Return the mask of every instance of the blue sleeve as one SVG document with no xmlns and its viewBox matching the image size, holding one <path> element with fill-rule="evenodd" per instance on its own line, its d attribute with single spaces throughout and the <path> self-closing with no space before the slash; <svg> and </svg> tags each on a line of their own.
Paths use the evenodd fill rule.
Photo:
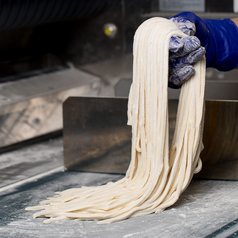
<svg viewBox="0 0 238 238">
<path fill-rule="evenodd" d="M 207 61 L 208 67 L 210 66 L 217 69 L 221 71 L 228 71 L 233 69 L 238 66 L 238 28 L 232 20 L 228 19 L 224 19 L 222 20 L 203 20 L 207 27 L 210 35 L 210 40 L 205 43 L 209 44 L 204 48 L 208 48 L 207 53 Z M 202 40 L 201 42 L 202 46 L 203 44 Z"/>
</svg>

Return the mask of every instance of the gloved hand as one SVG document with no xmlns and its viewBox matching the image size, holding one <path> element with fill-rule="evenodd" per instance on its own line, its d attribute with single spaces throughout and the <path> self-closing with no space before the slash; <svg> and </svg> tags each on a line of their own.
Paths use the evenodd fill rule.
<svg viewBox="0 0 238 238">
<path fill-rule="evenodd" d="M 174 36 L 170 38 L 169 47 L 169 83 L 169 87 L 174 88 L 178 88 L 193 75 L 194 75 L 195 71 L 193 65 L 195 63 L 200 60 L 203 55 L 205 55 L 205 48 L 201 47 L 199 39 L 197 37 L 193 36 L 184 37 L 180 39 L 179 37 Z"/>
<path fill-rule="evenodd" d="M 221 71 L 227 71 L 236 68 L 238 65 L 238 28 L 233 21 L 229 19 L 217 20 L 212 20 L 202 19 L 193 13 L 189 12 L 183 12 L 171 18 L 171 21 L 173 21 L 181 31 L 188 35 L 192 36 L 194 35 L 200 40 L 201 44 L 206 50 L 206 63 L 207 67 L 212 67 L 217 69 Z M 174 40 L 172 36 L 170 43 L 170 73 L 169 86 L 174 87 L 178 87 L 192 75 L 191 64 L 187 64 L 186 68 L 184 69 L 185 73 L 179 72 L 185 67 L 173 67 L 178 64 L 174 63 L 173 55 L 174 51 L 172 46 Z M 181 54 L 182 55 L 177 57 L 176 61 L 189 55 L 185 56 Z"/>
</svg>

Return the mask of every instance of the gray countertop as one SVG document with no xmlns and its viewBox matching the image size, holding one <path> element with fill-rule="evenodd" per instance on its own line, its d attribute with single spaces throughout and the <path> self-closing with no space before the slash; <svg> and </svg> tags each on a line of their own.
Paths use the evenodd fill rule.
<svg viewBox="0 0 238 238">
<path fill-rule="evenodd" d="M 14 188 L 9 189 L 0 193 L 0 237 L 104 237 L 198 237 L 227 237 L 232 234 L 234 236 L 238 230 L 238 217 L 237 213 L 238 199 L 237 181 L 194 180 L 175 205 L 159 214 L 154 214 L 133 218 L 107 225 L 97 225 L 95 221 L 87 221 L 71 220 L 63 221 L 46 225 L 43 222 L 44 218 L 32 219 L 33 212 L 26 212 L 24 207 L 37 205 L 41 201 L 54 194 L 55 191 L 60 191 L 68 188 L 103 184 L 109 181 L 115 181 L 123 177 L 123 175 L 91 173 L 81 172 L 57 172 L 36 180 L 31 181 Z"/>
<path fill-rule="evenodd" d="M 63 142 L 61 137 L 52 139 L 38 143 L 25 146 L 21 148 L 4 153 L 0 155 L 0 190 L 19 182 L 24 181 L 34 176 L 40 175 L 48 171 L 61 167 L 63 168 Z"/>
<path fill-rule="evenodd" d="M 37 205 L 40 201 L 44 200 L 48 197 L 53 196 L 55 191 L 61 191 L 69 188 L 104 184 L 110 181 L 115 181 L 123 177 L 123 175 L 100 173 L 61 171 L 63 167 L 63 155 L 62 138 L 52 140 L 32 145 L 0 155 L 0 238 L 9 237 L 73 237 L 101 237 L 105 238 L 110 237 L 169 237 L 230 237 L 238 237 L 238 216 L 237 212 L 238 202 L 238 181 L 204 180 L 194 179 L 188 188 L 182 195 L 177 203 L 160 214 L 155 214 L 129 219 L 111 224 L 105 225 L 97 225 L 95 221 L 87 221 L 71 220 L 63 221 L 46 225 L 43 222 L 44 218 L 32 219 L 33 212 L 26 212 L 25 207 Z"/>
</svg>

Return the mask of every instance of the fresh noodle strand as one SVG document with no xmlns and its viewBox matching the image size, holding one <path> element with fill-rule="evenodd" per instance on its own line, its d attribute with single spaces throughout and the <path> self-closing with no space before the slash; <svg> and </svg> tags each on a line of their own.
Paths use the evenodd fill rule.
<svg viewBox="0 0 238 238">
<path fill-rule="evenodd" d="M 44 224 L 67 219 L 97 220 L 99 224 L 104 224 L 119 221 L 127 218 L 160 212 L 172 205 L 178 200 L 180 195 L 190 183 L 193 175 L 201 170 L 202 165 L 199 155 L 203 148 L 202 139 L 204 116 L 205 60 L 204 56 L 195 66 L 195 75 L 182 86 L 179 102 L 175 131 L 171 147 L 169 148 L 168 92 L 168 64 L 169 52 L 168 47 L 169 41 L 172 36 L 184 37 L 185 35 L 169 20 L 157 17 L 147 20 L 138 28 L 134 37 L 133 54 L 134 58 L 133 67 L 133 82 L 131 86 L 128 103 L 128 125 L 132 125 L 132 139 L 131 162 L 124 178 L 114 183 L 110 182 L 106 185 L 95 187 L 86 187 L 69 189 L 62 192 L 58 192 L 56 196 L 41 202 L 39 206 L 25 208 L 28 210 L 41 210 L 32 216 L 37 217 L 46 217 Z"/>
</svg>

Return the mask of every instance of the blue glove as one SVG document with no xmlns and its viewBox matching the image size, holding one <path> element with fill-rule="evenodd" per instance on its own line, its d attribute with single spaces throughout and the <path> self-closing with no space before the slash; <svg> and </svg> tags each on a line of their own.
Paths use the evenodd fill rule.
<svg viewBox="0 0 238 238">
<path fill-rule="evenodd" d="M 200 40 L 201 44 L 206 50 L 206 63 L 207 67 L 212 67 L 217 69 L 221 71 L 226 71 L 234 69 L 238 66 L 238 28 L 233 21 L 229 19 L 217 20 L 203 20 L 193 13 L 189 12 L 183 12 L 171 18 L 171 19 L 178 27 L 183 32 L 188 35 L 194 35 Z M 179 86 L 173 78 L 169 81 Z M 179 78 L 178 70 L 174 69 L 174 71 Z M 183 78 L 184 77 L 180 78 L 180 82 L 184 82 Z M 171 69 L 173 63 L 170 61 Z M 170 42 L 173 41 L 172 37 Z"/>
<path fill-rule="evenodd" d="M 190 36 L 181 38 L 174 36 L 170 38 L 169 47 L 169 81 L 168 83 L 170 88 L 178 88 L 193 75 L 194 75 L 195 71 L 193 66 L 192 65 L 201 59 L 201 58 L 205 53 L 205 48 L 200 46 L 200 42 L 198 38 L 194 36 Z"/>
</svg>

